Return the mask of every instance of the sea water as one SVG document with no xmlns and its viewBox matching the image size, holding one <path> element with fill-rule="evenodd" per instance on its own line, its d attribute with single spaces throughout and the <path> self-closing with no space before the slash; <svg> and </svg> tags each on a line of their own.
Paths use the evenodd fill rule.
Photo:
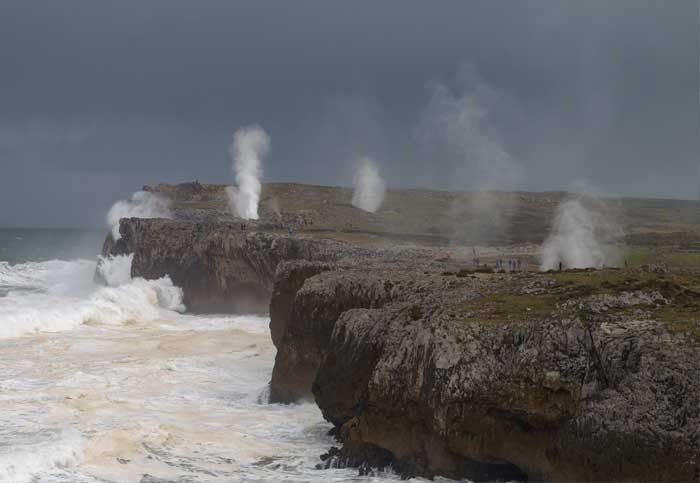
<svg viewBox="0 0 700 483">
<path fill-rule="evenodd" d="M 130 278 L 131 256 L 116 257 L 103 262 L 99 269 L 109 286 L 99 286 L 93 283 L 99 240 L 88 233 L 2 230 L 0 237 L 0 482 L 129 482 L 150 481 L 201 482 L 299 482 L 384 481 L 398 479 L 391 472 L 377 477 L 361 477 L 352 469 L 316 470 L 320 454 L 336 443 L 327 434 L 331 426 L 324 421 L 318 408 L 312 403 L 284 405 L 267 403 L 268 386 L 275 357 L 267 317 L 222 315 L 200 316 L 186 315 L 181 292 L 168 277 L 149 281 Z M 81 258 L 72 258 L 73 243 L 90 247 Z"/>
</svg>

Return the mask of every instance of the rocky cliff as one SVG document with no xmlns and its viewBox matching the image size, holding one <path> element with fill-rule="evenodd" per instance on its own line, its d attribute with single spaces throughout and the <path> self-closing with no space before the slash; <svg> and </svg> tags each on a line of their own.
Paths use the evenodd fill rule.
<svg viewBox="0 0 700 483">
<path fill-rule="evenodd" d="M 354 239 L 358 232 L 338 233 L 338 225 L 358 226 L 358 220 L 337 215 L 353 210 L 329 188 L 306 187 L 304 210 L 290 211 L 298 186 L 281 186 L 268 196 L 270 220 L 279 215 L 284 231 L 269 220 L 254 223 L 231 220 L 217 188 L 195 184 L 152 188 L 172 198 L 177 220 L 122 219 L 119 240 L 106 239 L 103 255 L 133 253 L 132 275 L 153 279 L 168 274 L 183 291 L 190 311 L 270 312 L 272 340 L 278 349 L 269 393 L 273 403 L 314 399 L 343 445 L 325 455 L 325 465 L 370 467 L 391 465 L 403 475 L 466 477 L 473 480 L 618 481 L 700 481 L 700 273 L 687 265 L 675 273 L 654 268 L 546 273 L 479 273 L 465 269 L 472 250 L 384 245 L 382 249 L 319 238 L 319 224 L 336 236 Z M 432 214 L 419 223 L 409 216 L 397 234 L 430 225 Z M 385 213 L 387 220 L 401 216 L 403 201 Z M 480 252 L 490 264 L 502 252 L 481 248 Z M 359 226 L 374 244 L 374 225 Z M 315 211 L 306 211 L 307 199 L 315 200 Z M 431 193 L 432 202 L 445 195 Z M 416 193 L 404 193 L 410 202 Z"/>
<path fill-rule="evenodd" d="M 109 235 L 103 247 L 103 255 L 113 255 L 133 253 L 132 275 L 152 279 L 169 275 L 175 284 L 183 289 L 187 309 L 194 312 L 268 313 L 275 272 L 280 262 L 298 259 L 323 262 L 339 261 L 344 255 L 362 251 L 339 242 L 278 235 L 273 233 L 247 231 L 241 223 L 223 222 L 205 222 L 201 223 L 176 220 L 131 218 L 121 220 L 120 227 L 121 238 L 115 242 Z"/>
<path fill-rule="evenodd" d="M 284 312 L 273 312 L 271 323 L 279 350 L 272 382 L 272 396 L 282 401 L 313 394 L 325 417 L 335 425 L 345 447 L 326 463 L 360 465 L 365 461 L 390 463 L 406 475 L 466 477 L 478 481 L 506 478 L 555 481 L 697 481 L 700 476 L 700 362 L 697 357 L 700 340 L 700 309 L 697 279 L 635 271 L 574 272 L 559 274 L 451 274 L 440 270 L 440 264 L 413 259 L 389 264 L 313 271 L 289 285 L 284 280 L 303 269 L 303 262 L 278 274 L 272 305 L 288 307 Z"/>
<path fill-rule="evenodd" d="M 318 368 L 326 352 L 331 334 L 338 317 L 349 309 L 357 307 L 379 307 L 392 298 L 391 283 L 381 278 L 356 277 L 350 272 L 334 270 L 325 274 L 331 267 L 305 263 L 296 263 L 292 266 L 286 265 L 281 267 L 271 304 L 271 329 L 274 342 L 278 350 L 272 376 L 271 402 L 288 402 L 311 397 L 310 389 Z M 314 276 L 323 272 L 323 277 Z"/>
</svg>

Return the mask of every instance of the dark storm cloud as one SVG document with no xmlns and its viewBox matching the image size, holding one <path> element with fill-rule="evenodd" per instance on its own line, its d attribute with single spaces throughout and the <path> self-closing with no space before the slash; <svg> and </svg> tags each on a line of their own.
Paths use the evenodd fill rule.
<svg viewBox="0 0 700 483">
<path fill-rule="evenodd" d="M 582 177 L 609 193 L 692 198 L 698 186 L 698 1 L 482 1 L 243 1 L 123 0 L 119 2 L 3 0 L 0 5 L 0 224 L 98 224 L 114 198 L 126 196 L 145 182 L 189 180 L 230 182 L 226 151 L 234 128 L 257 122 L 270 133 L 273 149 L 266 165 L 266 179 L 349 184 L 349 161 L 366 154 L 378 160 L 391 185 L 474 189 L 474 181 L 451 149 L 425 149 L 419 136 L 439 85 L 457 101 L 479 96 L 459 74 L 470 69 L 497 99 L 478 102 L 487 108 L 485 135 L 494 138 L 523 173 L 514 188 L 537 190 L 564 188 Z"/>
</svg>

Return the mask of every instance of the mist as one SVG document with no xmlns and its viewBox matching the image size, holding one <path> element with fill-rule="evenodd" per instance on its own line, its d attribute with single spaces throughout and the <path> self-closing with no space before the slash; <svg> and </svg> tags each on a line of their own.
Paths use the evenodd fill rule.
<svg viewBox="0 0 700 483">
<path fill-rule="evenodd" d="M 118 201 L 112 205 L 107 215 L 107 223 L 110 228 L 113 239 L 117 240 L 121 238 L 119 231 L 119 221 L 123 218 L 172 218 L 172 213 L 170 207 L 170 201 L 166 198 L 157 194 L 144 191 L 138 191 L 132 195 L 130 199 Z"/>
<path fill-rule="evenodd" d="M 513 102 L 506 93 L 486 83 L 472 64 L 463 64 L 449 84 L 436 82 L 430 86 L 431 96 L 418 124 L 417 134 L 426 157 L 432 163 L 438 161 L 441 166 L 439 176 L 450 175 L 453 190 L 470 190 L 474 193 L 457 195 L 447 215 L 454 220 L 452 239 L 457 242 L 485 243 L 506 235 L 509 229 L 511 216 L 517 207 L 517 197 L 493 192 L 514 190 L 525 176 L 520 162 L 510 154 L 505 142 L 501 124 L 495 113 L 514 110 Z M 467 224 L 456 221 L 469 219 Z"/>
<path fill-rule="evenodd" d="M 365 157 L 357 161 L 355 175 L 353 181 L 354 190 L 352 200 L 352 205 L 365 211 L 373 213 L 377 211 L 381 206 L 385 197 L 386 191 L 386 183 L 379 173 L 379 169 L 372 159 Z"/>
<path fill-rule="evenodd" d="M 624 231 L 610 208 L 602 201 L 592 196 L 581 196 L 561 203 L 557 210 L 550 233 L 540 249 L 541 271 L 558 269 L 561 262 L 562 268 L 601 268 L 607 266 L 619 266 L 623 259 L 619 244 Z"/>
<path fill-rule="evenodd" d="M 244 219 L 259 219 L 258 210 L 262 186 L 261 179 L 263 173 L 262 160 L 268 153 L 270 149 L 270 138 L 260 126 L 252 125 L 237 130 L 233 136 L 233 142 L 230 148 L 231 167 L 236 184 L 226 189 L 229 201 L 229 205 L 234 215 Z"/>
</svg>

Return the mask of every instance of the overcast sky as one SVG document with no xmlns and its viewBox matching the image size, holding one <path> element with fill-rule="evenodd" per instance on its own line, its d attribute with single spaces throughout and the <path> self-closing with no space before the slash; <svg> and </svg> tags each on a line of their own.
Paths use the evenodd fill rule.
<svg viewBox="0 0 700 483">
<path fill-rule="evenodd" d="M 699 174 L 698 0 L 509 1 L 411 1 L 121 0 L 117 2 L 4 0 L 0 1 L 0 225 L 99 226 L 111 203 L 132 193 L 145 183 L 188 181 L 230 183 L 232 179 L 227 152 L 235 128 L 258 123 L 269 133 L 273 146 L 265 164 L 265 180 L 349 185 L 355 160 L 368 155 L 377 162 L 391 187 L 417 186 L 444 189 L 565 189 L 583 180 L 602 192 L 620 195 L 697 198 Z"/>
</svg>

